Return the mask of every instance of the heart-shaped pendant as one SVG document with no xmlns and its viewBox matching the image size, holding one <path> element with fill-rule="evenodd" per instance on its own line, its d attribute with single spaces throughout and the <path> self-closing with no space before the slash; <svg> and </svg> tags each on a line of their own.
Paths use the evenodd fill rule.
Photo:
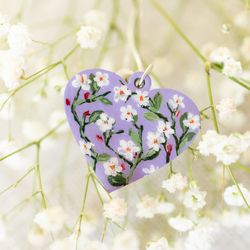
<svg viewBox="0 0 250 250">
<path fill-rule="evenodd" d="M 102 182 L 105 189 L 110 192 L 128 184 L 153 172 L 178 156 L 189 146 L 198 132 L 200 125 L 199 110 L 191 99 L 179 92 L 171 89 L 156 89 L 150 90 L 151 82 L 150 77 L 146 76 L 141 82 L 142 72 L 136 72 L 126 81 L 116 74 L 107 70 L 97 69 L 93 69 L 80 72 L 69 81 L 65 91 L 65 108 L 69 124 L 82 152 L 87 158 L 89 162 L 96 174 Z"/>
</svg>

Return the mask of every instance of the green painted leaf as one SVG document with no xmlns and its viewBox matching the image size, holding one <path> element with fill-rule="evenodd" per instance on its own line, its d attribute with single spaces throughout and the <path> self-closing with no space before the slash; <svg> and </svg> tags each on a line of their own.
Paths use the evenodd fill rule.
<svg viewBox="0 0 250 250">
<path fill-rule="evenodd" d="M 143 158 L 144 161 L 151 160 L 157 157 L 159 154 L 161 150 L 157 151 L 156 151 L 152 149 L 150 149 Z"/>
<path fill-rule="evenodd" d="M 137 122 L 138 120 L 138 115 L 134 115 L 133 118 L 134 122 Z"/>
<path fill-rule="evenodd" d="M 104 162 L 109 160 L 111 156 L 109 154 L 103 153 L 104 154 L 99 154 L 97 157 L 97 161 L 100 162 Z"/>
<path fill-rule="evenodd" d="M 96 110 L 98 111 L 94 111 L 90 116 L 89 119 L 89 123 L 93 123 L 97 121 L 100 117 L 100 115 L 104 112 L 100 110 Z"/>
<path fill-rule="evenodd" d="M 92 93 L 96 93 L 100 88 L 95 81 L 92 81 L 92 84 L 90 85 Z"/>
<path fill-rule="evenodd" d="M 109 105 L 110 105 L 113 103 L 108 99 L 102 96 L 101 96 L 96 99 L 100 101 L 104 104 Z"/>
<path fill-rule="evenodd" d="M 139 134 L 135 132 L 131 129 L 129 130 L 129 134 L 132 140 L 136 145 L 140 145 L 141 140 Z"/>
<path fill-rule="evenodd" d="M 160 109 L 162 102 L 163 99 L 160 93 L 158 91 L 157 93 L 154 97 L 153 101 L 154 105 L 154 109 L 157 111 Z"/>
<path fill-rule="evenodd" d="M 188 134 L 184 137 L 187 138 L 188 141 L 191 141 L 195 135 L 195 133 L 193 132 L 188 132 L 190 133 L 186 133 Z"/>
<path fill-rule="evenodd" d="M 183 122 L 186 118 L 187 119 L 188 114 L 186 111 L 180 118 L 180 125 L 183 131 L 183 132 L 187 129 Z"/>
<path fill-rule="evenodd" d="M 181 150 L 187 143 L 188 142 L 192 140 L 195 135 L 195 133 L 194 132 L 190 132 L 186 134 L 182 140 L 179 145 L 179 150 L 180 152 L 180 148 Z"/>
<path fill-rule="evenodd" d="M 157 115 L 152 112 L 148 111 L 150 112 L 145 112 L 144 115 L 145 118 L 150 121 L 157 120 L 159 119 Z"/>
<path fill-rule="evenodd" d="M 111 185 L 114 186 L 123 186 L 127 184 L 127 182 L 125 176 L 122 174 L 120 173 L 115 176 L 108 176 L 108 180 Z"/>
</svg>

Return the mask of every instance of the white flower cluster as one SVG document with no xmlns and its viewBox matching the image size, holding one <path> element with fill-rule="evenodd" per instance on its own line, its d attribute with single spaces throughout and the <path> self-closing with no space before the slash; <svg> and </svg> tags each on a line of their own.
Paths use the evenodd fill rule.
<svg viewBox="0 0 250 250">
<path fill-rule="evenodd" d="M 82 26 L 78 32 L 77 33 L 77 42 L 80 44 L 81 48 L 94 48 L 97 46 L 97 42 L 101 39 L 101 31 L 97 28 L 93 26 Z"/>
<path fill-rule="evenodd" d="M 114 222 L 118 223 L 124 220 L 124 219 L 127 214 L 127 204 L 124 199 L 120 198 L 114 198 L 109 202 L 104 204 L 103 207 L 104 212 L 103 210 L 104 217 L 105 217 L 113 221 Z"/>
<path fill-rule="evenodd" d="M 146 250 L 167 250 L 169 249 L 169 245 L 167 239 L 163 237 L 158 240 L 156 241 L 149 242 L 146 247 Z"/>
<path fill-rule="evenodd" d="M 237 133 L 229 135 L 229 136 L 219 134 L 215 131 L 213 130 L 209 130 L 202 136 L 202 140 L 199 142 L 198 149 L 201 154 L 205 156 L 214 155 L 216 158 L 218 162 L 222 162 L 223 164 L 228 165 L 236 162 L 240 157 L 240 155 L 248 149 L 250 145 L 250 133 L 249 131 L 244 134 Z"/>
<path fill-rule="evenodd" d="M 21 23 L 14 24 L 12 25 L 8 17 L 0 14 L 0 41 L 1 45 L 0 49 L 0 79 L 2 79 L 6 87 L 10 89 L 16 88 L 19 84 L 19 78 L 23 75 L 24 65 L 25 61 L 24 56 L 30 46 L 32 41 L 30 37 L 29 31 L 25 25 Z"/>
<path fill-rule="evenodd" d="M 141 218 L 148 218 L 146 219 L 153 218 L 155 215 L 160 214 L 168 214 L 172 212 L 175 208 L 174 204 L 167 202 L 163 201 L 159 201 L 159 200 L 153 197 L 146 195 L 147 196 L 143 196 L 141 200 L 136 206 L 137 208 L 136 217 Z"/>
<path fill-rule="evenodd" d="M 242 67 L 240 62 L 235 60 L 231 55 L 231 54 L 228 48 L 224 47 L 218 47 L 211 52 L 210 57 L 211 62 L 216 63 L 223 64 L 223 68 L 222 73 L 227 76 L 232 77 L 239 77 L 242 73 Z"/>
<path fill-rule="evenodd" d="M 234 185 L 226 188 L 223 194 L 224 201 L 229 205 L 232 206 L 241 207 L 246 204 L 245 203 L 236 185 Z M 248 202 L 250 202 L 250 194 L 249 190 L 248 190 L 241 184 L 239 184 L 239 188 L 241 191 L 243 195 Z"/>
</svg>

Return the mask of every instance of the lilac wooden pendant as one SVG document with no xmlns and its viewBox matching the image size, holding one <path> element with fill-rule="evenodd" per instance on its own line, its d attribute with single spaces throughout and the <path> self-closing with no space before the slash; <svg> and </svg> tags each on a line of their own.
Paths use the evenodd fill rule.
<svg viewBox="0 0 250 250">
<path fill-rule="evenodd" d="M 103 184 L 104 188 L 110 192 L 139 179 L 153 172 L 175 158 L 188 148 L 198 132 L 200 125 L 199 111 L 193 101 L 185 95 L 175 90 L 169 89 L 156 89 L 150 90 L 151 82 L 150 77 L 146 76 L 143 84 L 138 86 L 138 83 L 143 73 L 139 72 L 134 73 L 127 82 L 115 73 L 101 69 L 91 69 L 80 72 L 69 80 L 65 93 L 65 109 L 69 124 L 82 152 Z"/>
</svg>

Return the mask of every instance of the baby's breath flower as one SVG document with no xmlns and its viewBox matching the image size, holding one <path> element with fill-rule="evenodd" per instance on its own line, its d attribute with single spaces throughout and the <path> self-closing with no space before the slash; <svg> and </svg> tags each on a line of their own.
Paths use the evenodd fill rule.
<svg viewBox="0 0 250 250">
<path fill-rule="evenodd" d="M 78 32 L 77 33 L 77 41 L 83 49 L 84 48 L 94 48 L 97 46 L 97 42 L 99 41 L 101 37 L 101 33 L 99 29 L 92 26 L 82 26 Z"/>
<path fill-rule="evenodd" d="M 198 187 L 191 187 L 185 194 L 183 204 L 188 208 L 192 208 L 190 209 L 196 210 L 200 209 L 204 207 L 206 203 L 205 199 L 207 192 L 203 191 L 200 191 Z"/>
<path fill-rule="evenodd" d="M 222 119 L 227 118 L 233 114 L 236 110 L 236 105 L 233 99 L 231 98 L 225 98 L 220 101 L 220 102 L 216 107 L 216 108 L 219 112 L 219 118 Z"/>
<path fill-rule="evenodd" d="M 210 58 L 211 62 L 216 63 L 223 63 L 229 58 L 231 58 L 231 54 L 228 48 L 224 47 L 219 47 L 215 48 L 215 49 L 211 51 L 209 58 Z"/>
<path fill-rule="evenodd" d="M 62 207 L 53 207 L 45 209 L 37 214 L 36 215 L 34 219 L 34 223 L 36 224 L 42 229 L 47 232 L 57 232 L 61 230 L 67 217 Z"/>
<path fill-rule="evenodd" d="M 179 216 L 175 217 L 171 217 L 168 221 L 169 225 L 174 229 L 177 231 L 181 232 L 185 232 L 188 231 L 193 228 L 194 225 L 192 221 L 187 218 Z"/>
<path fill-rule="evenodd" d="M 240 134 L 238 133 L 229 135 L 229 136 L 218 134 L 214 131 L 212 130 L 208 130 L 202 137 L 202 139 L 199 143 L 198 148 L 201 154 L 207 156 L 211 154 L 215 156 L 217 160 L 227 165 L 231 164 L 237 161 L 240 157 L 241 153 L 245 152 L 250 145 L 250 139 L 249 141 L 250 132 L 246 132 L 245 134 Z"/>
<path fill-rule="evenodd" d="M 36 246 L 40 246 L 44 244 L 45 243 L 48 236 L 48 233 L 43 230 L 43 229 L 36 225 L 34 225 L 31 229 L 28 234 L 28 241 L 31 245 Z"/>
<path fill-rule="evenodd" d="M 181 175 L 181 173 L 176 173 L 178 174 L 174 174 L 168 179 L 163 181 L 162 184 L 162 188 L 166 189 L 168 192 L 173 193 L 174 193 L 178 190 L 183 190 L 187 185 L 187 179 L 186 177 Z"/>
<path fill-rule="evenodd" d="M 2 79 L 5 85 L 8 90 L 11 90 L 19 86 L 19 81 L 21 77 L 23 74 L 24 63 L 24 59 L 23 57 L 16 54 L 11 50 L 3 50 L 5 51 L 0 51 L 0 79 Z"/>
<path fill-rule="evenodd" d="M 236 185 L 234 185 L 226 188 L 223 194 L 224 201 L 229 205 L 232 206 L 240 207 L 244 205 L 245 204 L 243 199 Z M 239 187 L 245 198 L 246 197 L 250 202 L 250 194 L 248 190 L 241 184 L 239 184 Z"/>
<path fill-rule="evenodd" d="M 189 232 L 184 244 L 185 244 L 185 250 L 208 250 L 212 249 L 213 237 L 212 233 L 215 231 L 214 227 L 213 227 L 210 225 L 203 226 L 199 225 Z"/>
<path fill-rule="evenodd" d="M 224 64 L 222 72 L 225 75 L 231 77 L 238 77 L 242 74 L 243 70 L 242 72 L 242 67 L 240 62 L 235 60 L 232 58 L 228 58 L 228 59 L 224 61 Z"/>
<path fill-rule="evenodd" d="M 127 214 L 127 204 L 124 199 L 120 198 L 114 198 L 109 202 L 104 204 L 103 209 L 104 209 L 103 213 L 106 218 L 110 219 L 114 222 L 118 223 L 124 220 L 124 219 Z"/>
<path fill-rule="evenodd" d="M 107 28 L 108 23 L 106 14 L 104 12 L 96 10 L 90 10 L 84 14 L 84 24 L 90 26 L 98 27 L 99 29 L 104 30 Z"/>
<path fill-rule="evenodd" d="M 240 51 L 242 55 L 245 60 L 250 61 L 250 38 L 249 36 L 244 38 L 241 46 Z"/>
<path fill-rule="evenodd" d="M 136 205 L 137 208 L 136 217 L 141 218 L 153 218 L 157 211 L 158 206 L 158 202 L 157 199 L 154 198 L 147 195 L 143 197 L 142 197 L 141 201 Z"/>
<path fill-rule="evenodd" d="M 221 32 L 224 34 L 226 34 L 230 33 L 231 29 L 232 29 L 232 25 L 227 23 L 228 24 L 223 24 L 221 28 Z"/>
<path fill-rule="evenodd" d="M 6 239 L 6 230 L 5 225 L 2 219 L 2 217 L 0 214 L 0 242 Z"/>
<path fill-rule="evenodd" d="M 31 44 L 32 40 L 31 40 L 29 32 L 27 26 L 21 23 L 17 23 L 19 24 L 13 25 L 11 26 L 8 35 L 8 43 L 9 47 L 12 51 L 18 55 L 23 55 L 27 50 Z"/>
<path fill-rule="evenodd" d="M 1 40 L 6 38 L 9 31 L 10 25 L 9 21 L 9 17 L 6 15 L 4 15 L 0 14 L 0 42 Z"/>
<path fill-rule="evenodd" d="M 146 250 L 167 250 L 169 249 L 169 245 L 167 239 L 164 237 L 160 238 L 159 240 L 150 242 L 147 243 Z"/>
<path fill-rule="evenodd" d="M 131 230 L 126 230 L 116 236 L 113 243 L 112 250 L 138 250 L 140 249 L 138 237 L 137 238 L 136 232 L 135 232 Z"/>
</svg>

